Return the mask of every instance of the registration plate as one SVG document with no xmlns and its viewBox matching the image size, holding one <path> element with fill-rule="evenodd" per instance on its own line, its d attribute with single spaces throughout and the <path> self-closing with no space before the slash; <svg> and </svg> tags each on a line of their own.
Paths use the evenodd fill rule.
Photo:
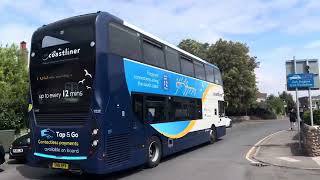
<svg viewBox="0 0 320 180">
<path fill-rule="evenodd" d="M 67 169 L 65 170 L 69 169 L 69 164 L 65 163 L 61 163 L 53 162 L 52 164 L 52 168 L 59 169 Z"/>
<path fill-rule="evenodd" d="M 23 153 L 23 149 L 12 149 L 12 152 L 15 153 Z"/>
</svg>

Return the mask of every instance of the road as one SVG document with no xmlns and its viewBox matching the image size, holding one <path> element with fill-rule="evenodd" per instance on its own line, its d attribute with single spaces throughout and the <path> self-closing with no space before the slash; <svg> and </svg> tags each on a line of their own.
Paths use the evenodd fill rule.
<svg viewBox="0 0 320 180">
<path fill-rule="evenodd" d="M 252 121 L 235 124 L 233 128 L 227 130 L 227 135 L 213 145 L 203 145 L 169 157 L 165 158 L 159 166 L 151 169 L 136 168 L 108 175 L 93 177 L 93 175 L 84 175 L 80 176 L 47 169 L 32 168 L 22 164 L 16 164 L 13 160 L 1 166 L 0 179 L 7 180 L 34 179 L 42 180 L 59 179 L 86 179 L 90 178 L 101 179 L 110 179 L 155 180 L 170 180 L 207 179 L 230 180 L 245 180 L 256 179 L 260 180 L 283 179 L 297 180 L 306 179 L 310 180 L 315 179 L 319 179 L 320 175 L 320 171 L 303 170 L 283 168 L 271 166 L 258 167 L 251 165 L 245 158 L 246 154 L 255 143 L 264 137 L 272 133 L 280 130 L 287 129 L 289 124 L 287 120 L 270 120 L 266 121 Z"/>
</svg>

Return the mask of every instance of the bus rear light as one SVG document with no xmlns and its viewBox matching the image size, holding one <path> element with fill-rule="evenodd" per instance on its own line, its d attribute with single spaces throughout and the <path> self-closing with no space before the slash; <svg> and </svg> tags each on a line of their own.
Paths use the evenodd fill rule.
<svg viewBox="0 0 320 180">
<path fill-rule="evenodd" d="M 99 130 L 100 129 L 93 129 L 92 134 L 93 135 L 97 135 Z"/>
<path fill-rule="evenodd" d="M 98 145 L 99 140 L 95 140 L 92 142 L 92 146 L 95 147 Z"/>
</svg>

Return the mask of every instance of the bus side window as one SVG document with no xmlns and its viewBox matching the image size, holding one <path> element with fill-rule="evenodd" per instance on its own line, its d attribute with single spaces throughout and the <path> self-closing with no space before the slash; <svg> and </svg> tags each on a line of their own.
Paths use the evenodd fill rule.
<svg viewBox="0 0 320 180">
<path fill-rule="evenodd" d="M 169 106 L 168 104 L 169 112 L 169 121 L 189 120 L 202 119 L 202 101 L 199 99 L 190 98 L 182 97 L 171 97 L 171 99 L 169 101 Z"/>
<path fill-rule="evenodd" d="M 192 61 L 192 60 L 187 59 L 183 57 L 180 58 L 181 62 L 181 68 L 182 74 L 189 76 L 194 77 L 194 65 Z"/>
<path fill-rule="evenodd" d="M 161 45 L 155 42 L 149 41 L 151 40 L 145 40 L 144 38 L 143 43 L 143 58 L 146 63 L 153 65 L 158 67 L 165 68 L 165 58 L 163 49 Z"/>
<path fill-rule="evenodd" d="M 146 96 L 146 107 L 145 116 L 145 120 L 148 124 L 166 122 L 167 120 L 166 109 L 166 103 L 165 98 L 167 97 L 159 96 Z"/>
<path fill-rule="evenodd" d="M 152 95 L 132 94 L 132 102 L 133 110 L 137 118 L 144 121 L 144 122 L 149 124 L 158 123 L 178 121 L 193 120 L 199 119 L 199 120 L 203 118 L 202 111 L 202 100 L 200 99 L 184 97 L 177 97 L 156 95 Z M 217 109 L 215 109 L 215 113 L 217 114 Z"/>
<path fill-rule="evenodd" d="M 224 101 L 218 101 L 218 106 L 219 116 L 221 117 L 225 116 L 225 105 Z"/>
<path fill-rule="evenodd" d="M 182 72 L 180 70 L 180 62 L 179 55 L 177 51 L 171 48 L 167 47 L 165 47 L 166 62 L 167 68 L 168 70 L 173 71 L 178 73 Z"/>
<path fill-rule="evenodd" d="M 137 94 L 133 94 L 132 97 L 133 97 L 132 100 L 133 110 L 137 118 L 142 121 L 143 119 L 143 95 Z"/>
<path fill-rule="evenodd" d="M 214 81 L 214 68 L 208 65 L 205 65 L 206 76 L 206 80 L 213 83 Z"/>
<path fill-rule="evenodd" d="M 146 119 L 147 123 L 151 124 L 152 123 L 154 122 L 155 112 L 156 109 L 154 108 L 147 108 L 147 112 Z"/>
<path fill-rule="evenodd" d="M 216 68 L 214 68 L 214 75 L 215 83 L 221 85 L 222 85 L 222 79 L 220 70 Z"/>
<path fill-rule="evenodd" d="M 141 44 L 140 38 L 140 34 L 123 26 L 114 23 L 110 23 L 109 26 L 109 37 L 109 43 L 108 41 L 109 52 L 112 53 L 125 57 L 135 60 L 140 61 L 142 60 L 140 44 Z"/>
<path fill-rule="evenodd" d="M 195 75 L 195 77 L 202 80 L 206 80 L 204 65 L 202 63 L 195 61 L 194 60 Z"/>
</svg>

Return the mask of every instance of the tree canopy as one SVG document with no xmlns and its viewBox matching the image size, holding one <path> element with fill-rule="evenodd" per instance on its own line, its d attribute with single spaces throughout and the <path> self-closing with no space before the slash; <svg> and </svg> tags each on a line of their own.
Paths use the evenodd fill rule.
<svg viewBox="0 0 320 180">
<path fill-rule="evenodd" d="M 180 42 L 178 46 L 183 49 L 205 60 L 218 66 L 221 71 L 224 85 L 225 99 L 228 103 L 227 112 L 229 114 L 245 114 L 247 110 L 253 102 L 255 102 L 257 93 L 256 78 L 254 71 L 258 66 L 257 57 L 250 56 L 249 51 L 249 47 L 245 44 L 238 42 L 228 41 L 220 39 L 215 43 L 213 44 L 197 42 L 197 41 L 190 39 L 185 39 Z"/>
<path fill-rule="evenodd" d="M 284 101 L 284 102 L 286 106 L 286 113 L 288 113 L 291 109 L 295 108 L 295 103 L 293 99 L 292 95 L 284 91 L 278 96 Z"/>
<path fill-rule="evenodd" d="M 24 125 L 26 121 L 26 115 L 28 100 L 28 80 L 27 67 L 26 63 L 27 61 L 15 44 L 10 46 L 0 46 L 0 109 L 0 129 L 17 129 Z"/>
<path fill-rule="evenodd" d="M 278 97 L 273 95 L 269 95 L 267 98 L 266 102 L 267 108 L 268 109 L 272 111 L 276 114 L 278 115 L 283 114 L 284 114 L 285 108 L 285 103 L 281 97 Z"/>
</svg>

